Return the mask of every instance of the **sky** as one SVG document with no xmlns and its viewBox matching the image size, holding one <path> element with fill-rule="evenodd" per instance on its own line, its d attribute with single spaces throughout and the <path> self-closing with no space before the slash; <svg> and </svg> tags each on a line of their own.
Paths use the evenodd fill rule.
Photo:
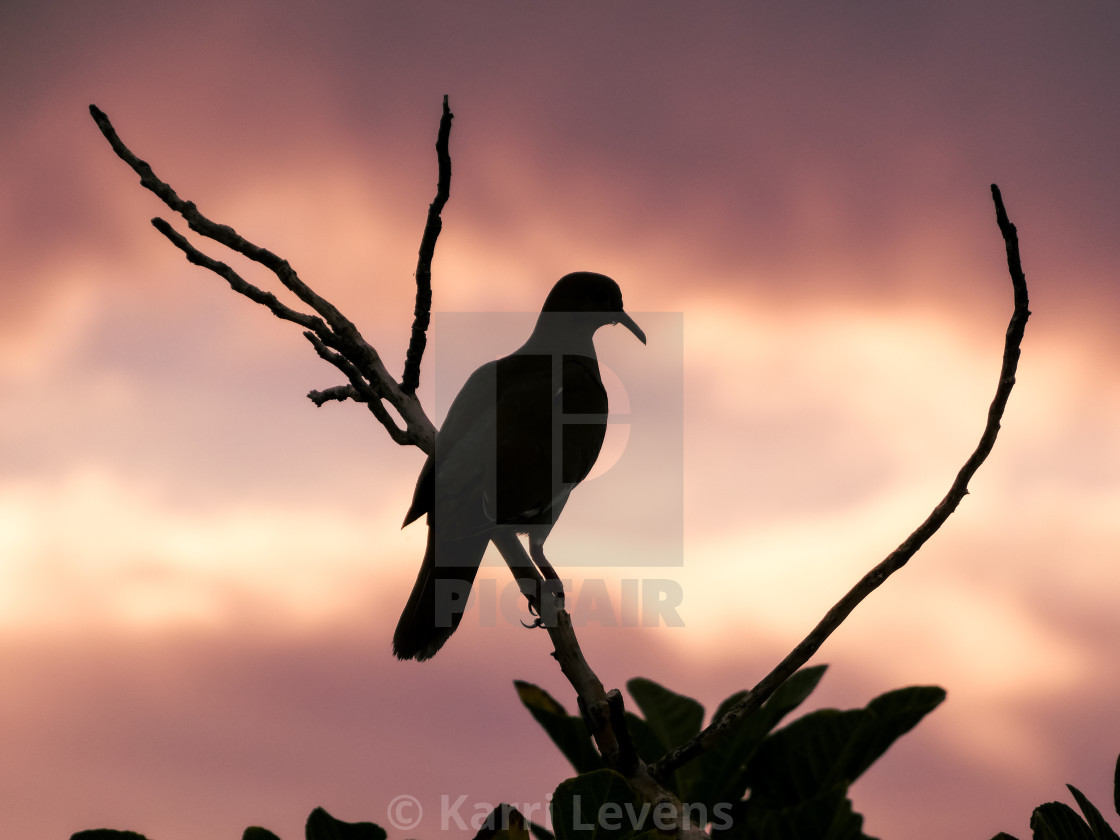
<svg viewBox="0 0 1120 840">
<path fill-rule="evenodd" d="M 1113 2 L 679 3 L 63 3 L 9 1 L 0 12 L 0 694 L 0 834 L 38 840 L 103 826 L 142 831 L 153 840 L 234 837 L 253 823 L 295 839 L 313 807 L 387 826 L 391 837 L 438 835 L 441 799 L 541 806 L 570 769 L 517 701 L 512 680 L 535 682 L 575 709 L 543 633 L 526 630 L 502 566 L 485 566 L 479 608 L 432 662 L 396 662 L 389 641 L 423 551 L 423 526 L 400 529 L 423 454 L 398 445 L 356 404 L 312 405 L 303 395 L 341 382 L 298 333 L 185 260 L 147 221 L 161 214 L 186 233 L 107 146 L 87 113 L 97 103 L 133 150 L 205 213 L 282 256 L 353 321 L 399 376 L 411 321 L 415 256 L 436 177 L 434 142 L 444 94 L 453 110 L 451 193 L 433 267 L 436 315 L 419 393 L 436 420 L 470 368 L 517 347 L 554 280 L 572 269 L 611 274 L 652 341 L 644 349 L 624 330 L 600 330 L 598 352 L 612 378 L 613 462 L 574 494 L 547 548 L 566 579 L 584 652 L 609 688 L 643 675 L 700 700 L 707 709 L 762 677 L 860 576 L 902 541 L 938 502 L 978 440 L 997 378 L 1012 294 L 988 185 L 998 183 L 1020 236 L 1033 313 L 999 441 L 957 512 L 911 563 L 864 603 L 812 660 L 831 667 L 808 707 L 854 707 L 901 685 L 941 684 L 949 699 L 885 755 L 852 790 L 869 835 L 887 838 L 1026 836 L 1030 809 L 1076 785 L 1104 808 L 1119 747 L 1120 341 L 1115 244 L 1120 222 L 1120 7 Z M 658 626 L 642 626 L 644 592 L 680 597 Z M 413 795 L 425 814 L 416 827 L 392 825 L 394 800 Z M 267 273 L 195 240 L 278 293 Z"/>
</svg>

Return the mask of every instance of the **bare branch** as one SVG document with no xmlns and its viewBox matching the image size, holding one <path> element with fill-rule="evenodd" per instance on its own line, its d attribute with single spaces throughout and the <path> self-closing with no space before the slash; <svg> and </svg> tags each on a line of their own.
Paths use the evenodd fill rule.
<svg viewBox="0 0 1120 840">
<path fill-rule="evenodd" d="M 436 196 L 430 205 L 424 232 L 422 236 L 415 279 L 417 288 L 412 332 L 404 367 L 401 388 L 405 393 L 414 393 L 419 384 L 420 364 L 426 345 L 426 332 L 430 323 L 430 314 L 432 301 L 431 268 L 436 242 L 442 228 L 441 212 L 448 199 L 451 174 L 451 163 L 448 148 L 449 136 L 453 115 L 449 108 L 447 95 L 443 99 L 443 110 L 438 133 L 436 146 L 438 165 L 438 179 Z"/>
<path fill-rule="evenodd" d="M 315 390 L 310 391 L 307 396 L 317 407 L 321 407 L 325 403 L 332 400 L 343 401 L 349 400 L 362 401 L 362 398 L 356 389 L 351 385 L 340 385 L 331 387 L 323 391 Z"/>
<path fill-rule="evenodd" d="M 308 331 L 303 334 L 311 343 L 319 356 L 335 366 L 347 376 L 351 383 L 350 387 L 357 394 L 356 401 L 364 403 L 377 420 L 381 423 L 393 440 L 400 445 L 416 444 L 408 431 L 400 428 L 385 409 L 382 400 L 383 396 L 379 391 L 380 382 L 370 382 L 345 354 L 329 348 L 321 337 L 314 332 Z"/>
<path fill-rule="evenodd" d="M 165 182 L 157 177 L 149 164 L 132 153 L 120 139 L 105 113 L 91 104 L 90 112 L 102 133 L 118 156 L 130 166 L 141 178 L 141 184 L 155 194 L 170 208 L 181 215 L 188 223 L 190 229 L 239 253 L 271 270 L 284 285 L 315 310 L 342 336 L 364 343 L 354 325 L 331 304 L 308 287 L 286 261 L 269 250 L 255 245 L 241 236 L 230 226 L 213 222 L 201 213 L 193 202 L 184 200 Z"/>
<path fill-rule="evenodd" d="M 605 764 L 625 776 L 631 787 L 653 805 L 663 802 L 670 803 L 679 817 L 684 813 L 679 800 L 651 775 L 647 766 L 637 754 L 625 723 L 621 693 L 616 688 L 608 692 L 583 656 L 568 613 L 563 607 L 562 592 L 550 589 L 539 573 L 517 536 L 508 532 L 496 532 L 492 540 L 510 568 L 523 593 L 531 602 L 536 595 L 543 627 L 547 630 L 554 649 L 552 655 L 557 661 L 563 673 L 576 692 L 581 712 Z"/>
<path fill-rule="evenodd" d="M 839 601 L 830 609 L 814 629 L 765 677 L 737 704 L 693 739 L 668 753 L 651 766 L 651 774 L 658 779 L 665 779 L 680 766 L 697 756 L 734 726 L 736 722 L 759 707 L 787 679 L 809 660 L 831 634 L 861 602 L 893 573 L 902 568 L 951 515 L 968 492 L 967 485 L 993 448 L 1007 402 L 1014 385 L 1021 344 L 1029 315 L 1027 286 L 1020 259 L 1016 229 L 1008 219 L 998 187 L 993 184 L 991 189 L 999 227 L 1005 243 L 1014 296 L 1014 307 L 1007 331 L 999 380 L 978 445 L 959 471 L 948 492 L 927 518 L 903 543 L 872 569 Z"/>
<path fill-rule="evenodd" d="M 308 395 L 319 407 L 328 399 L 354 398 L 365 403 L 397 443 L 415 445 L 430 455 L 434 447 L 435 429 L 414 394 L 403 390 L 388 373 L 378 353 L 362 336 L 355 325 L 332 304 L 312 290 L 286 261 L 274 253 L 245 239 L 230 226 L 214 222 L 202 214 L 193 202 L 182 199 L 171 186 L 157 177 L 149 164 L 134 154 L 121 140 L 106 114 L 91 104 L 90 113 L 115 153 L 140 176 L 141 184 L 186 220 L 190 229 L 240 254 L 270 270 L 280 282 L 318 315 L 301 312 L 286 305 L 273 295 L 248 282 L 228 265 L 203 253 L 162 219 L 153 219 L 153 225 L 192 262 L 223 277 L 234 290 L 270 310 L 276 317 L 293 322 L 304 328 L 321 356 L 344 372 L 352 384 L 329 389 L 327 398 L 316 399 L 316 391 Z M 405 429 L 401 430 L 381 401 L 387 401 L 405 422 Z"/>
<path fill-rule="evenodd" d="M 329 333 L 329 328 L 320 318 L 296 311 L 286 306 L 274 294 L 262 290 L 242 278 L 236 271 L 226 264 L 210 257 L 195 248 L 185 237 L 180 234 L 164 219 L 158 217 L 152 219 L 153 226 L 186 255 L 189 262 L 208 269 L 226 279 L 233 290 L 270 309 L 276 317 L 293 322 L 307 329 L 323 335 Z"/>
</svg>

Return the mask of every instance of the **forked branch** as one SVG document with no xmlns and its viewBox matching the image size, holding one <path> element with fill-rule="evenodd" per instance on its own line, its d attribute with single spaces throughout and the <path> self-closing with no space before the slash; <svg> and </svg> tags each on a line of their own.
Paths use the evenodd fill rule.
<svg viewBox="0 0 1120 840">
<path fill-rule="evenodd" d="M 694 738 L 668 753 L 650 767 L 650 772 L 656 779 L 666 779 L 680 766 L 699 755 L 710 745 L 716 742 L 744 716 L 751 713 L 770 697 L 779 686 L 805 664 L 831 634 L 862 601 L 892 574 L 902 568 L 951 515 L 968 492 L 968 483 L 991 451 L 999 431 L 1001 420 L 1013 386 L 1026 324 L 1030 314 L 1026 281 L 1020 259 L 1017 231 L 1008 218 L 998 186 L 993 184 L 991 188 L 999 228 L 1004 239 L 1013 291 L 1013 312 L 1007 329 L 999 380 L 978 445 L 959 471 L 948 492 L 927 518 L 903 543 L 872 569 L 842 598 L 830 609 L 814 629 L 785 658 L 733 707 Z"/>
<path fill-rule="evenodd" d="M 141 184 L 186 221 L 191 230 L 240 254 L 270 270 L 278 280 L 313 312 L 304 312 L 289 307 L 272 294 L 247 281 L 232 267 L 202 252 L 163 218 L 154 218 L 151 223 L 192 262 L 223 277 L 234 291 L 267 308 L 277 317 L 298 324 L 319 355 L 343 372 L 350 384 L 321 392 L 313 391 L 308 395 L 318 406 L 329 399 L 353 399 L 364 403 L 396 443 L 416 445 L 428 454 L 434 449 L 435 428 L 412 391 L 397 384 L 388 372 L 375 348 L 367 342 L 353 323 L 332 304 L 308 286 L 286 260 L 242 237 L 230 226 L 214 222 L 200 212 L 193 202 L 184 200 L 165 182 L 157 177 L 149 164 L 134 154 L 121 140 L 106 114 L 91 104 L 90 113 L 115 153 L 140 176 Z M 403 429 L 387 409 L 387 402 L 405 423 Z M 430 255 L 428 265 L 428 299 L 430 307 Z M 433 225 L 430 210 L 429 227 Z M 449 125 L 448 111 L 444 116 Z"/>
</svg>

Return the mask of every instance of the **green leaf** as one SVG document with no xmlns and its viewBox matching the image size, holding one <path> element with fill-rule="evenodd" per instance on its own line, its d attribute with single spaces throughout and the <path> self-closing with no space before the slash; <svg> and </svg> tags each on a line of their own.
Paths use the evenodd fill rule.
<svg viewBox="0 0 1120 840">
<path fill-rule="evenodd" d="M 1081 817 L 1068 805 L 1058 802 L 1048 802 L 1035 809 L 1030 822 L 1034 840 L 1094 840 L 1093 832 Z"/>
<path fill-rule="evenodd" d="M 503 803 L 492 810 L 473 840 L 531 840 L 524 818 L 517 809 L 507 804 Z"/>
<path fill-rule="evenodd" d="M 792 840 L 796 838 L 811 838 L 815 840 L 871 840 L 862 834 L 862 817 L 853 811 L 851 803 L 846 796 L 846 785 L 837 785 L 791 806 L 780 808 L 768 808 L 750 799 L 741 803 L 732 810 L 729 827 L 713 819 L 711 835 L 716 840 Z"/>
<path fill-rule="evenodd" d="M 828 666 L 820 665 L 801 669 L 791 676 L 777 688 L 759 710 L 766 709 L 768 714 L 761 716 L 769 725 L 767 731 L 777 725 L 783 717 L 803 702 L 818 685 Z M 736 693 L 719 705 L 712 721 L 718 720 L 749 693 L 745 690 Z M 755 722 L 762 723 L 763 719 Z M 754 716 L 747 716 L 748 720 Z"/>
<path fill-rule="evenodd" d="M 555 835 L 549 830 L 543 826 L 530 821 L 529 826 L 531 832 L 537 840 L 555 840 Z"/>
<path fill-rule="evenodd" d="M 261 827 L 253 826 L 245 829 L 241 840 L 280 840 L 280 838 L 272 832 Z"/>
<path fill-rule="evenodd" d="M 638 677 L 627 682 L 627 689 L 644 715 L 645 720 L 666 749 L 672 749 L 698 734 L 703 720 L 703 706 L 695 700 L 669 690 L 651 680 Z"/>
<path fill-rule="evenodd" d="M 1096 840 L 1120 840 L 1117 834 L 1107 823 L 1098 809 L 1074 786 L 1067 784 L 1067 788 L 1071 791 L 1087 822 Z"/>
<path fill-rule="evenodd" d="M 768 807 L 784 808 L 812 798 L 820 791 L 848 785 L 861 775 L 897 738 L 911 729 L 927 714 L 943 701 L 946 692 L 936 687 L 912 687 L 889 692 L 871 701 L 866 708 L 846 711 L 831 709 L 819 710 L 794 721 L 769 737 L 761 744 L 745 775 L 752 801 L 764 800 Z"/>
<path fill-rule="evenodd" d="M 651 762 L 661 757 L 668 749 L 646 720 L 630 712 L 625 712 L 627 727 L 639 756 L 647 762 Z"/>
<path fill-rule="evenodd" d="M 515 688 L 522 702 L 573 766 L 577 773 L 586 773 L 603 767 L 603 763 L 593 743 L 582 717 L 569 715 L 562 706 L 540 687 L 527 682 L 514 681 Z"/>
<path fill-rule="evenodd" d="M 339 820 L 332 816 L 320 806 L 311 812 L 306 824 L 306 840 L 386 840 L 387 834 L 384 829 L 373 823 L 369 822 L 349 823 Z"/>
<path fill-rule="evenodd" d="M 747 766 L 746 781 L 751 791 L 751 799 L 757 802 L 765 800 L 768 806 L 777 809 L 789 807 L 814 796 L 817 792 L 830 786 L 829 781 L 845 780 L 843 756 L 846 748 L 854 737 L 866 712 L 862 710 L 841 711 L 834 709 L 823 709 L 795 721 L 766 739 L 760 746 L 753 761 Z"/>
<path fill-rule="evenodd" d="M 1114 776 L 1114 808 L 1118 815 L 1120 815 L 1120 756 L 1118 756 Z"/>
<path fill-rule="evenodd" d="M 648 755 L 643 750 L 638 726 L 630 727 L 640 755 L 647 761 L 654 760 L 668 750 L 680 745 L 700 733 L 704 712 L 702 705 L 695 700 L 667 689 L 653 681 L 643 678 L 634 678 L 627 683 L 627 688 L 645 717 L 645 722 L 660 744 L 660 748 Z M 689 763 L 676 770 L 673 778 L 675 791 L 687 802 L 701 780 L 702 769 L 697 763 Z"/>
<path fill-rule="evenodd" d="M 95 829 L 81 831 L 71 835 L 70 840 L 148 840 L 145 836 L 136 832 L 124 830 L 102 829 Z"/>
<path fill-rule="evenodd" d="M 641 801 L 621 775 L 613 771 L 602 769 L 569 779 L 559 785 L 552 798 L 550 807 L 557 840 L 657 840 L 659 834 L 651 828 L 652 806 Z"/>
<path fill-rule="evenodd" d="M 946 690 L 936 686 L 916 686 L 888 692 L 872 700 L 865 709 L 870 714 L 863 721 L 852 750 L 848 756 L 847 778 L 852 782 L 861 775 L 900 737 L 909 731 L 945 700 Z"/>
<path fill-rule="evenodd" d="M 802 703 L 817 686 L 828 666 L 822 665 L 800 670 L 783 683 L 760 708 L 738 720 L 721 738 L 717 743 L 692 763 L 700 768 L 691 790 L 682 790 L 681 795 L 686 801 L 703 803 L 710 811 L 717 803 L 734 802 L 742 798 L 746 789 L 746 768 L 759 745 L 787 714 Z M 747 695 L 748 691 L 741 691 L 725 700 L 717 710 L 713 720 L 718 720 Z"/>
</svg>

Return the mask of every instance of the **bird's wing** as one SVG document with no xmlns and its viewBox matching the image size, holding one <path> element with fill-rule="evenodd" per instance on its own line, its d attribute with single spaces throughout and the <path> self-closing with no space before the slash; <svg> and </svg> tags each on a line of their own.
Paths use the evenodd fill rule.
<svg viewBox="0 0 1120 840">
<path fill-rule="evenodd" d="M 471 375 L 457 394 L 437 435 L 435 444 L 436 456 L 429 455 L 424 464 L 418 477 L 412 501 L 403 523 L 407 525 L 426 514 L 431 514 L 436 506 L 438 483 L 441 508 L 450 499 L 463 496 L 469 487 L 469 465 L 463 463 L 472 451 L 482 455 L 480 448 L 487 436 L 487 428 L 492 429 L 495 397 L 495 362 L 481 366 Z M 441 467 L 436 470 L 437 457 Z"/>
<path fill-rule="evenodd" d="M 553 382 L 553 361 L 550 355 L 514 354 L 499 360 L 497 370 L 497 400 L 495 416 L 495 457 L 487 466 L 486 484 L 488 509 L 500 525 L 552 522 L 549 512 L 555 489 L 553 480 L 554 404 L 560 384 Z"/>
<path fill-rule="evenodd" d="M 515 354 L 482 366 L 471 375 L 453 402 L 436 439 L 435 457 L 427 460 L 419 476 L 406 524 L 426 513 L 433 515 L 446 535 L 460 537 L 481 533 L 497 525 L 541 525 L 554 523 L 573 486 L 587 477 L 599 454 L 606 430 L 607 396 L 601 382 L 597 361 L 589 356 L 565 355 L 561 377 L 555 375 L 552 355 Z"/>
<path fill-rule="evenodd" d="M 493 518 L 486 514 L 484 500 L 489 466 L 494 460 L 496 426 L 497 378 L 497 362 L 491 362 L 481 367 L 470 376 L 454 400 L 436 439 L 430 491 L 430 522 L 436 522 L 443 535 L 449 538 L 459 538 L 488 531 L 494 526 Z"/>
<path fill-rule="evenodd" d="M 597 460 L 605 437 L 608 411 L 608 400 L 596 359 L 583 356 L 565 356 L 563 372 L 564 382 L 561 397 L 561 405 L 566 420 L 563 430 L 563 483 L 572 487 L 586 478 Z"/>
<path fill-rule="evenodd" d="M 594 357 L 564 355 L 561 369 L 554 369 L 551 355 L 515 355 L 501 361 L 507 368 L 500 371 L 497 419 L 497 457 L 494 465 L 499 521 L 525 526 L 551 526 L 559 515 L 573 486 L 585 478 L 597 459 L 605 434 L 607 399 Z"/>
<path fill-rule="evenodd" d="M 425 461 L 417 480 L 412 501 L 404 520 L 402 528 L 431 511 L 434 503 L 434 481 L 433 458 L 430 454 Z"/>
</svg>

